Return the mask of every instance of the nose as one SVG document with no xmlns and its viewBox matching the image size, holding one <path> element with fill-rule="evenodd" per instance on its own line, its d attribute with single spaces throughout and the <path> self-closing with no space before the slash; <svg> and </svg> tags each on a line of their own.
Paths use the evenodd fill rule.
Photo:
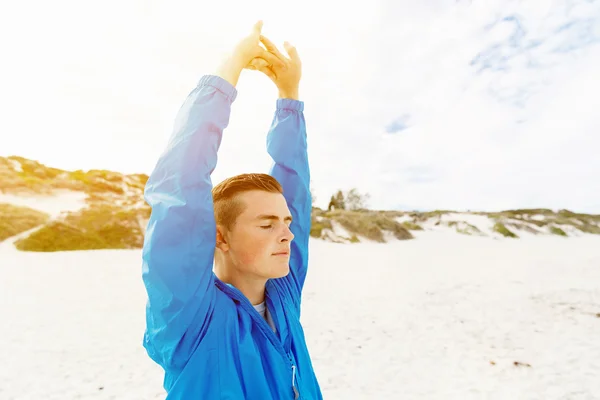
<svg viewBox="0 0 600 400">
<path fill-rule="evenodd" d="M 291 241 L 293 240 L 295 236 L 294 235 L 288 226 L 286 225 L 284 228 L 284 233 L 282 236 L 280 241 L 282 242 Z"/>
</svg>

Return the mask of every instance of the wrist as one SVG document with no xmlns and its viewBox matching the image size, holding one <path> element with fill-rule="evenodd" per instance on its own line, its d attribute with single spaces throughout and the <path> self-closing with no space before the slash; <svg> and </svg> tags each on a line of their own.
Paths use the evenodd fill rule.
<svg viewBox="0 0 600 400">
<path fill-rule="evenodd" d="M 299 100 L 299 91 L 296 87 L 296 89 L 286 90 L 279 90 L 279 98 L 282 99 L 286 99 Z"/>
<path fill-rule="evenodd" d="M 236 86 L 242 71 L 244 67 L 240 61 L 240 60 L 233 56 L 230 56 L 225 59 L 217 69 L 216 74 L 217 75 L 229 82 L 232 86 Z"/>
</svg>

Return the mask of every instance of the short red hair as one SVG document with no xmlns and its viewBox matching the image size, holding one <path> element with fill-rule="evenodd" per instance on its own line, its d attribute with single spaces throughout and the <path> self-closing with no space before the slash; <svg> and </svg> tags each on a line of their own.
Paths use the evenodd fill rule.
<svg viewBox="0 0 600 400">
<path fill-rule="evenodd" d="M 283 194 L 283 189 L 281 185 L 275 178 L 268 174 L 260 173 L 246 173 L 227 178 L 215 186 L 212 191 L 214 210 L 216 224 L 221 226 L 230 231 L 234 226 L 238 216 L 244 211 L 244 206 L 237 198 L 239 194 L 250 191 L 257 190 L 273 193 L 279 193 Z"/>
</svg>

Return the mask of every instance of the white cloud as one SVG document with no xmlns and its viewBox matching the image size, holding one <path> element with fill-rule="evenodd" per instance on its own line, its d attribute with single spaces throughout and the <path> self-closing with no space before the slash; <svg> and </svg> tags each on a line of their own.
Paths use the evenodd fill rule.
<svg viewBox="0 0 600 400">
<path fill-rule="evenodd" d="M 458 8 L 452 11 L 432 12 L 412 21 L 410 32 L 416 44 L 411 44 L 402 23 L 386 30 L 378 39 L 387 48 L 395 48 L 399 51 L 385 53 L 378 76 L 379 93 L 396 93 L 399 99 L 381 112 L 380 118 L 389 119 L 408 113 L 414 121 L 411 128 L 381 142 L 379 175 L 390 177 L 378 193 L 385 208 L 400 204 L 421 208 L 489 209 L 542 206 L 554 208 L 564 207 L 600 211 L 600 179 L 600 166 L 595 155 L 600 139 L 595 133 L 600 122 L 594 111 L 599 105 L 597 70 L 600 65 L 600 46 L 591 41 L 586 27 L 600 24 L 599 4 L 571 2 L 572 7 L 547 7 L 547 3 L 526 7 L 516 2 L 485 2 Z M 491 67 L 478 74 L 478 65 L 470 66 L 470 61 L 487 52 Z M 424 182 L 415 182 L 408 170 L 412 167 L 430 171 Z M 563 48 L 572 46 L 568 52 L 554 53 L 555 48 Z M 532 69 L 529 62 L 542 64 L 543 68 Z M 506 17 L 515 17 L 519 25 L 512 21 L 501 22 Z M 380 79 L 396 75 L 406 79 Z M 540 45 L 529 49 L 528 45 L 540 41 Z M 567 30 L 556 31 L 570 22 Z"/>
<path fill-rule="evenodd" d="M 280 44 L 286 39 L 297 46 L 305 64 L 301 95 L 305 101 L 313 179 L 319 205 L 326 205 L 330 194 L 339 188 L 370 191 L 372 207 L 391 208 L 401 204 L 417 208 L 489 209 L 532 206 L 562 207 L 600 212 L 600 162 L 594 150 L 598 148 L 598 69 L 600 65 L 600 45 L 587 39 L 600 37 L 600 2 L 569 1 L 545 2 L 436 0 L 427 2 L 382 1 L 342 7 L 320 1 L 303 2 L 292 9 L 272 0 L 259 2 L 111 1 L 95 4 L 63 0 L 55 2 L 19 2 L 3 7 L 0 28 L 6 63 L 2 66 L 0 104 L 5 115 L 0 122 L 0 154 L 29 156 L 51 165 L 71 169 L 105 168 L 129 172 L 150 172 L 169 135 L 175 111 L 203 73 L 211 73 L 220 56 L 260 17 L 265 21 L 264 33 Z M 269 80 L 256 73 L 245 72 L 238 87 L 239 93 L 221 149 L 215 182 L 236 173 L 267 170 L 271 161 L 265 150 L 265 136 L 273 115 L 276 93 Z M 386 128 L 401 117 L 407 128 L 393 134 L 386 133 Z"/>
</svg>

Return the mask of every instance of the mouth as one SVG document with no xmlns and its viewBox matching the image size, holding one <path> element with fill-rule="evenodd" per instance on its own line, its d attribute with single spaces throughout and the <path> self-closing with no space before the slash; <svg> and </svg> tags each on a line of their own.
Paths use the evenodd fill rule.
<svg viewBox="0 0 600 400">
<path fill-rule="evenodd" d="M 281 252 L 274 253 L 271 255 L 278 256 L 287 256 L 289 255 L 289 251 L 283 251 Z"/>
</svg>

